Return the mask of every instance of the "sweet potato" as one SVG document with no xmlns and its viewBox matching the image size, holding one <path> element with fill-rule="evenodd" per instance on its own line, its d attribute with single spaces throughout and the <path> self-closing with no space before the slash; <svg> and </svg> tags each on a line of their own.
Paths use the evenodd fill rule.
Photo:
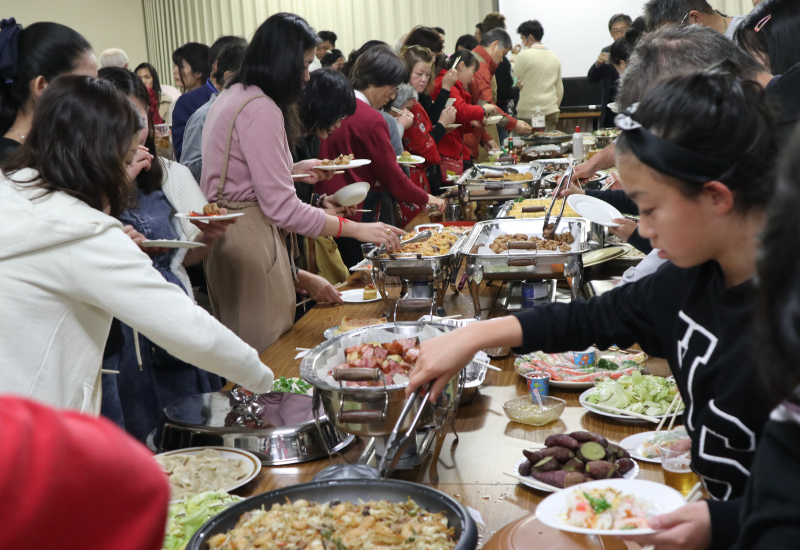
<svg viewBox="0 0 800 550">
<path fill-rule="evenodd" d="M 552 435 L 547 438 L 545 442 L 545 447 L 553 447 L 558 446 L 565 447 L 573 451 L 579 449 L 580 443 L 566 434 L 558 434 L 556 435 Z"/>
<path fill-rule="evenodd" d="M 572 486 L 588 480 L 583 474 L 576 472 L 568 472 L 561 470 L 563 471 L 541 472 L 532 472 L 531 476 L 539 481 L 557 488 L 563 488 Z"/>
<path fill-rule="evenodd" d="M 527 460 L 523 461 L 518 468 L 518 471 L 519 475 L 525 476 L 529 476 L 531 472 L 532 466 L 531 462 Z"/>
<path fill-rule="evenodd" d="M 608 441 L 605 437 L 600 434 L 595 433 L 586 431 L 577 431 L 569 434 L 570 438 L 571 437 L 580 443 L 583 443 L 591 441 L 598 443 L 604 447 L 608 447 Z"/>
<path fill-rule="evenodd" d="M 543 458 L 546 457 L 551 456 L 557 459 L 561 463 L 566 463 L 575 456 L 575 453 L 569 449 L 565 447 L 548 447 L 539 452 Z"/>
<path fill-rule="evenodd" d="M 581 461 L 576 458 L 573 458 L 563 465 L 562 470 L 567 471 L 574 471 L 583 472 L 585 469 L 585 464 Z"/>
<path fill-rule="evenodd" d="M 586 464 L 585 469 L 587 474 L 593 479 L 607 479 L 612 477 L 615 471 L 617 471 L 617 465 L 613 463 L 603 460 L 598 460 L 596 461 L 592 461 Z"/>
<path fill-rule="evenodd" d="M 538 452 L 527 450 L 523 450 L 523 455 L 533 464 L 534 464 L 542 460 L 543 456 Z"/>
<path fill-rule="evenodd" d="M 623 475 L 634 469 L 635 463 L 632 459 L 628 458 L 622 458 L 617 460 L 616 464 L 618 467 L 618 471 Z"/>
<path fill-rule="evenodd" d="M 619 472 L 619 470 L 618 470 L 616 471 L 615 471 L 611 478 L 612 479 L 623 479 L 624 477 L 624 475 Z"/>
<path fill-rule="evenodd" d="M 552 457 L 545 457 L 540 461 L 535 464 L 533 468 L 536 472 L 543 472 L 554 471 L 560 469 L 560 464 L 556 458 Z"/>
<path fill-rule="evenodd" d="M 606 455 L 606 448 L 595 442 L 592 441 L 581 444 L 576 454 L 578 458 L 587 463 L 592 461 L 603 460 Z"/>
<path fill-rule="evenodd" d="M 610 448 L 606 448 L 606 452 L 604 460 L 611 462 L 615 462 L 618 458 L 615 452 L 613 452 Z"/>
<path fill-rule="evenodd" d="M 630 458 L 629 452 L 616 444 L 610 443 L 607 448 L 616 455 L 617 459 L 626 458 Z"/>
</svg>

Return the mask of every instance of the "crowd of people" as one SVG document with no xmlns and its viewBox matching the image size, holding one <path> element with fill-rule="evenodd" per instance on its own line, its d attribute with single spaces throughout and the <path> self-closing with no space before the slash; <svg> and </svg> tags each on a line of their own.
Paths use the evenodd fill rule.
<svg viewBox="0 0 800 550">
<path fill-rule="evenodd" d="M 441 182 L 487 157 L 509 136 L 530 134 L 539 116 L 546 131 L 557 127 L 563 91 L 560 60 L 544 43 L 544 27 L 535 18 L 518 25 L 516 47 L 501 13 L 492 12 L 445 53 L 443 28 L 416 26 L 392 45 L 373 39 L 344 56 L 333 31 L 315 31 L 303 17 L 285 12 L 268 17 L 250 39 L 224 35 L 210 45 L 188 42 L 173 51 L 173 85 L 164 84 L 148 61 L 131 68 L 125 51 L 107 49 L 97 59 L 87 39 L 61 23 L 0 21 L 0 203 L 5 214 L 0 251 L 0 356 L 0 407 L 0 463 L 8 473 L 30 455 L 52 470 L 37 448 L 60 449 L 74 459 L 76 472 L 88 471 L 127 493 L 92 519 L 76 547 L 99 548 L 116 519 L 132 533 L 115 548 L 159 548 L 167 500 L 166 482 L 139 457 L 147 454 L 102 415 L 142 442 L 157 427 L 163 407 L 182 397 L 219 390 L 227 380 L 258 392 L 270 391 L 275 376 L 257 356 L 292 327 L 298 299 L 341 303 L 335 286 L 362 257 L 362 242 L 399 249 L 401 236 L 433 210 L 444 210 Z M 747 15 L 728 17 L 701 0 L 648 0 L 639 19 L 615 13 L 607 24 L 613 43 L 601 51 L 587 77 L 603 87 L 602 126 L 618 126 L 620 139 L 574 169 L 578 180 L 615 165 L 621 190 L 588 192 L 640 217 L 616 233 L 649 254 L 630 283 L 589 301 L 541 306 L 522 314 L 476 323 L 424 343 L 407 391 L 431 381 L 433 398 L 479 349 L 501 346 L 550 352 L 638 343 L 651 356 L 667 358 L 686 404 L 686 426 L 692 439 L 693 466 L 710 498 L 651 520 L 659 532 L 636 539 L 660 549 L 787 548 L 796 544 L 800 512 L 795 442 L 800 434 L 800 372 L 791 367 L 799 349 L 797 265 L 790 251 L 800 231 L 795 211 L 799 206 L 800 47 L 792 32 L 800 25 L 800 6 L 791 0 L 763 0 Z M 92 499 L 91 510 L 100 509 L 112 495 L 75 495 L 61 487 L 34 493 L 64 525 L 75 523 L 66 498 Z M 12 528 L 0 534 L 0 546 L 20 544 L 40 508 L 1 506 Z M 332 196 L 352 182 L 368 182 L 369 194 L 358 207 L 339 205 Z M 243 217 L 203 222 L 175 217 L 176 213 L 202 212 L 212 202 L 221 214 L 243 213 Z M 372 162 L 338 174 L 318 167 L 342 154 Z M 156 143 L 158 124 L 171 126 L 172 150 L 165 156 Z M 123 482 L 117 468 L 122 452 L 142 483 Z M 195 241 L 199 249 L 142 246 L 154 240 Z M 424 158 L 422 165 L 400 166 L 396 158 L 405 151 Z M 13 495 L 23 481 L 0 474 L 0 485 Z M 207 292 L 211 313 L 196 303 L 195 292 Z M 53 410 L 30 400 L 88 415 Z M 586 192 L 575 184 L 565 194 Z"/>
</svg>

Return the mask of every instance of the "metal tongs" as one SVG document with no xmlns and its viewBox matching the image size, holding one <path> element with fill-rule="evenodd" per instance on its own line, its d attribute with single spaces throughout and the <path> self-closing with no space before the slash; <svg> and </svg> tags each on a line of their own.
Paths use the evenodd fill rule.
<svg viewBox="0 0 800 550">
<path fill-rule="evenodd" d="M 573 176 L 573 167 L 571 166 L 566 169 L 552 196 L 552 200 L 545 216 L 543 226 L 543 238 L 545 235 L 552 210 L 562 190 L 568 189 Z M 562 202 L 561 209 L 553 225 L 553 235 L 561 220 L 566 204 L 566 198 L 565 196 Z"/>
<path fill-rule="evenodd" d="M 426 230 L 419 233 L 415 236 L 405 241 L 401 241 L 401 248 L 407 245 L 427 240 L 431 237 L 432 234 L 430 230 Z M 369 256 L 371 258 L 376 258 L 386 253 L 386 246 L 382 245 L 372 250 Z"/>
<path fill-rule="evenodd" d="M 416 439 L 416 429 L 423 414 L 429 405 L 429 398 L 431 383 L 418 388 L 406 402 L 402 411 L 387 441 L 385 453 L 381 459 L 378 468 L 381 479 L 387 478 L 396 468 L 402 456 L 404 450 L 412 439 Z M 419 399 L 423 399 L 413 420 L 406 431 L 401 432 L 402 427 L 414 404 Z"/>
</svg>

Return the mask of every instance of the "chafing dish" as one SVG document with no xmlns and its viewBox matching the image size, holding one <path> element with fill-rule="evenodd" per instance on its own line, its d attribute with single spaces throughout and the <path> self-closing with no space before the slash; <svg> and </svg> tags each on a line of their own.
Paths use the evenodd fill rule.
<svg viewBox="0 0 800 550">
<path fill-rule="evenodd" d="M 460 244 L 458 251 L 465 264 L 465 272 L 475 307 L 476 318 L 480 318 L 479 290 L 483 281 L 503 281 L 557 279 L 568 280 L 574 290 L 580 287 L 583 276 L 582 254 L 590 249 L 589 236 L 589 225 L 584 219 L 574 218 L 562 218 L 556 229 L 557 235 L 568 231 L 575 238 L 568 252 L 537 250 L 511 249 L 496 255 L 488 246 L 499 236 L 507 234 L 524 234 L 530 236 L 542 236 L 544 219 L 536 219 L 502 219 L 480 222 L 476 224 L 469 237 Z"/>
<path fill-rule="evenodd" d="M 426 256 L 416 253 L 398 253 L 382 254 L 381 249 L 375 249 L 366 256 L 372 265 L 372 276 L 378 290 L 391 311 L 395 313 L 401 301 L 406 305 L 430 307 L 431 314 L 444 315 L 444 296 L 448 287 L 460 268 L 460 259 L 455 252 L 460 241 L 465 239 L 467 235 L 459 235 L 456 242 L 447 253 L 435 256 Z M 443 226 L 438 224 L 418 226 L 417 230 L 428 229 L 434 232 L 443 231 Z"/>
<path fill-rule="evenodd" d="M 459 200 L 462 204 L 462 210 L 465 209 L 466 204 L 472 201 L 500 201 L 518 197 L 528 197 L 538 192 L 538 186 L 542 176 L 542 170 L 539 165 L 513 165 L 514 169 L 521 173 L 531 172 L 532 178 L 520 181 L 506 180 L 484 177 L 492 171 L 483 169 L 483 173 L 474 166 L 462 174 L 456 183 L 459 188 Z"/>
<path fill-rule="evenodd" d="M 528 136 L 521 137 L 523 141 L 537 145 L 558 144 L 569 141 L 574 137 L 570 134 L 562 133 L 555 135 L 547 135 L 547 133 L 535 133 Z"/>
<path fill-rule="evenodd" d="M 578 218 L 584 221 L 588 227 L 588 243 L 591 250 L 601 248 L 605 245 L 606 235 L 606 230 L 604 226 L 594 223 L 587 219 L 583 218 Z M 508 201 L 502 205 L 498 211 L 497 218 L 506 218 L 512 216 L 511 211 L 515 201 Z M 545 214 L 541 214 L 542 219 Z"/>
<path fill-rule="evenodd" d="M 559 145 L 543 145 L 526 147 L 522 152 L 521 158 L 523 162 L 530 162 L 538 160 L 551 159 L 558 159 L 569 153 L 571 149 L 571 143 L 563 143 Z"/>
</svg>

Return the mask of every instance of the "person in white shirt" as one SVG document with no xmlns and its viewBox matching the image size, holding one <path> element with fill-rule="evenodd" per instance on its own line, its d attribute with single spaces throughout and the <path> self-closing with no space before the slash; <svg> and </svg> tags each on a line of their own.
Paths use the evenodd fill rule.
<svg viewBox="0 0 800 550">
<path fill-rule="evenodd" d="M 152 261 L 123 230 L 122 224 L 112 217 L 125 209 L 132 191 L 131 180 L 150 160 L 137 154 L 143 121 L 130 102 L 109 83 L 83 76 L 64 76 L 49 84 L 37 103 L 31 130 L 24 143 L 6 162 L 0 175 L 0 201 L 6 213 L 0 233 L 4 246 L 0 247 L 0 327 L 0 354 L 4 359 L 0 368 L 0 392 L 21 395 L 58 407 L 98 414 L 101 400 L 101 359 L 113 316 L 118 318 L 179 359 L 229 379 L 258 392 L 270 391 L 274 378 L 272 371 L 259 361 L 258 353 L 198 306 L 176 285 L 168 283 L 153 267 Z"/>
<path fill-rule="evenodd" d="M 561 63 L 556 54 L 544 46 L 541 42 L 544 33 L 542 25 L 536 19 L 523 22 L 517 29 L 525 49 L 517 55 L 514 70 L 520 89 L 520 95 L 517 113 L 519 119 L 529 122 L 538 107 L 545 116 L 546 131 L 554 130 L 558 121 L 560 112 L 559 106 L 563 98 L 564 90 L 561 74 Z"/>
<path fill-rule="evenodd" d="M 336 47 L 337 35 L 332 31 L 319 31 L 317 34 L 321 41 L 316 47 L 315 56 L 308 69 L 310 73 L 322 67 L 322 59 L 327 53 Z"/>
</svg>

